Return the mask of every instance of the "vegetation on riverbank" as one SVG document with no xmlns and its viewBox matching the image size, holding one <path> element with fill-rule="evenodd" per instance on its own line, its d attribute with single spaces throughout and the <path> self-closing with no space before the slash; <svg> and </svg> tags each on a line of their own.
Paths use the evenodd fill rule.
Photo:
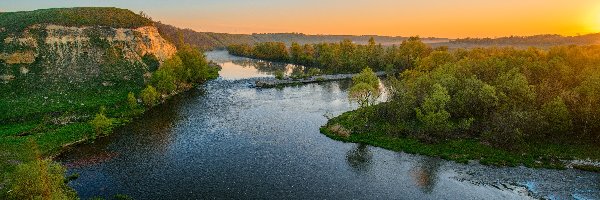
<svg viewBox="0 0 600 200">
<path fill-rule="evenodd" d="M 0 126 L 0 169 L 1 173 L 0 190 L 0 199 L 12 198 L 19 199 L 24 196 L 15 196 L 8 191 L 17 191 L 23 184 L 38 183 L 39 176 L 22 177 L 17 180 L 14 175 L 20 169 L 31 163 L 41 162 L 42 157 L 51 157 L 57 154 L 67 146 L 77 143 L 87 141 L 110 134 L 112 129 L 124 125 L 143 113 L 159 102 L 167 99 L 172 96 L 218 76 L 218 68 L 209 64 L 202 53 L 190 47 L 184 47 L 179 49 L 173 57 L 167 60 L 154 71 L 149 81 L 144 80 L 143 74 L 136 74 L 141 77 L 132 77 L 130 82 L 120 81 L 109 87 L 97 83 L 85 86 L 86 93 L 77 91 L 57 93 L 53 90 L 12 91 L 16 94 L 34 94 L 54 100 L 49 108 L 45 105 L 49 102 L 30 100 L 31 95 L 17 96 L 17 100 L 3 101 L 0 105 L 9 106 L 14 110 L 31 110 L 31 112 L 8 112 L 3 114 L 0 119 L 6 119 Z M 44 197 L 48 191 L 44 190 L 22 190 L 18 194 L 35 198 Z M 130 65 L 158 66 L 158 61 L 152 56 L 145 57 L 146 63 L 130 63 Z M 29 151 L 32 142 L 38 149 L 40 157 L 33 157 Z M 157 92 L 151 93 L 142 92 L 145 87 L 157 88 Z M 47 172 L 42 168 L 41 173 L 57 172 L 58 168 L 49 167 Z M 85 102 L 80 105 L 74 106 L 72 101 Z M 139 105 L 138 99 L 142 100 L 145 106 Z M 44 106 L 46 109 L 31 109 Z M 153 102 L 146 100 L 149 95 Z M 27 87 L 14 87 L 23 90 Z M 60 195 L 51 191 L 52 195 Z M 26 194 L 22 192 L 32 192 Z M 49 163 L 50 166 L 56 165 Z"/>
<path fill-rule="evenodd" d="M 390 95 L 388 102 L 372 107 L 362 108 L 331 122 L 342 123 L 334 129 L 342 128 L 352 133 L 349 140 L 375 144 L 394 149 L 405 149 L 405 141 L 418 141 L 424 144 L 436 146 L 450 143 L 457 144 L 454 148 L 469 149 L 466 157 L 473 159 L 483 158 L 483 163 L 488 161 L 477 152 L 485 147 L 494 149 L 491 156 L 501 155 L 498 162 L 490 162 L 496 164 L 524 164 L 528 166 L 561 166 L 560 159 L 587 159 L 600 160 L 600 152 L 597 147 L 600 143 L 600 78 L 600 53 L 600 46 L 561 46 L 545 50 L 533 48 L 522 50 L 511 48 L 494 48 L 448 51 L 444 49 L 430 49 L 425 51 L 407 52 L 413 60 L 408 65 L 395 67 L 403 71 L 396 77 L 390 76 L 387 84 Z M 430 153 L 419 150 L 411 150 L 420 153 L 445 155 L 444 151 Z"/>
<path fill-rule="evenodd" d="M 538 168 L 564 169 L 570 160 L 585 159 L 600 160 L 600 153 L 594 144 L 556 144 L 548 143 L 543 141 L 533 142 L 518 151 L 507 150 L 493 147 L 475 138 L 459 138 L 434 142 L 425 142 L 417 138 L 395 135 L 389 132 L 390 124 L 379 121 L 371 121 L 367 127 L 356 127 L 358 122 L 363 121 L 364 113 L 373 112 L 385 105 L 381 104 L 370 107 L 348 112 L 329 120 L 327 124 L 321 128 L 321 132 L 330 138 L 344 142 L 348 142 L 366 144 L 390 150 L 441 158 L 454 161 L 461 163 L 467 163 L 473 160 L 485 165 L 502 166 L 516 166 L 523 165 L 527 167 Z M 586 165 L 574 165 L 570 167 L 588 171 L 598 171 L 600 168 Z"/>
</svg>

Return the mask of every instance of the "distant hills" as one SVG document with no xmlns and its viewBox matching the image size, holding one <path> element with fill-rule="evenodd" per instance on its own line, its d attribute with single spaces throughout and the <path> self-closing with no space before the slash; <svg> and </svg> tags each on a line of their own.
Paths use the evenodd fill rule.
<svg viewBox="0 0 600 200">
<path fill-rule="evenodd" d="M 388 36 L 366 35 L 357 36 L 351 35 L 310 35 L 299 33 L 277 33 L 243 34 L 216 33 L 210 32 L 199 32 L 189 29 L 183 29 L 158 22 L 157 25 L 162 36 L 176 43 L 180 43 L 179 40 L 183 39 L 183 42 L 189 44 L 205 49 L 223 48 L 233 44 L 251 44 L 263 42 L 283 42 L 289 45 L 293 42 L 304 44 L 340 42 L 345 39 L 349 39 L 358 44 L 367 44 L 369 39 L 372 37 L 379 43 L 386 45 L 400 44 L 403 41 L 409 37 L 395 36 Z M 425 43 L 434 43 L 447 42 L 450 40 L 446 38 L 422 38 Z"/>
<path fill-rule="evenodd" d="M 366 35 L 357 36 L 351 35 L 310 35 L 299 33 L 272 33 L 250 34 L 237 34 L 206 32 L 199 32 L 189 29 L 184 29 L 157 22 L 157 26 L 162 36 L 176 44 L 181 42 L 179 40 L 183 39 L 183 42 L 206 50 L 222 48 L 234 44 L 251 44 L 265 42 L 283 42 L 289 45 L 293 42 L 304 44 L 340 42 L 345 39 L 349 39 L 358 44 L 367 44 L 369 39 L 373 37 L 377 43 L 385 45 L 397 45 L 409 37 L 395 36 L 388 36 Z M 454 49 L 459 48 L 471 48 L 497 46 L 500 47 L 510 46 L 520 48 L 525 48 L 533 46 L 543 48 L 560 45 L 585 45 L 600 44 L 600 33 L 594 33 L 576 36 L 563 36 L 555 34 L 548 34 L 528 36 L 513 36 L 494 38 L 466 38 L 454 39 L 429 37 L 425 38 L 421 38 L 423 42 L 427 43 L 434 47 L 443 46 L 447 46 Z"/>
</svg>

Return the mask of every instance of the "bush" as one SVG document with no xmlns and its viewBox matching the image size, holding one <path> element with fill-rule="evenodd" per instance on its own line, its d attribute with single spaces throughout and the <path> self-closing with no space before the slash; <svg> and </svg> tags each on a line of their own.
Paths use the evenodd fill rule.
<svg viewBox="0 0 600 200">
<path fill-rule="evenodd" d="M 317 68 L 310 68 L 308 71 L 308 76 L 316 76 L 321 74 L 321 70 Z"/>
<path fill-rule="evenodd" d="M 154 73 L 152 77 L 152 83 L 160 93 L 165 94 L 169 94 L 176 90 L 176 88 L 177 88 L 175 75 L 173 70 L 165 67 L 161 67 L 155 72 Z"/>
<path fill-rule="evenodd" d="M 100 111 L 90 123 L 94 128 L 97 135 L 104 135 L 110 132 L 112 128 L 112 120 L 105 116 L 105 108 L 101 106 Z"/>
<path fill-rule="evenodd" d="M 55 199 L 59 200 L 68 199 L 77 199 L 75 192 L 67 186 L 64 178 L 65 168 L 59 164 L 47 159 L 42 160 L 34 160 L 34 161 L 18 165 L 12 176 L 12 181 L 11 190 L 9 194 L 12 199 Z"/>
<path fill-rule="evenodd" d="M 276 70 L 274 74 L 276 79 L 281 80 L 284 78 L 284 72 L 281 70 Z"/>
<path fill-rule="evenodd" d="M 158 102 L 160 96 L 156 89 L 150 85 L 149 85 L 143 90 L 142 91 L 140 95 L 141 95 L 142 101 L 146 106 L 150 107 L 154 105 Z"/>
<path fill-rule="evenodd" d="M 132 109 L 132 110 L 137 108 L 138 104 L 137 99 L 136 99 L 134 94 L 133 92 L 129 92 L 127 98 L 127 102 L 130 109 Z"/>
</svg>

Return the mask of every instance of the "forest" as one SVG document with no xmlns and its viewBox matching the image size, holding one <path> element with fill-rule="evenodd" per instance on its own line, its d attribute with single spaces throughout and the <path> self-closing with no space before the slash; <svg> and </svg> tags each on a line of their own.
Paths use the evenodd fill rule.
<svg viewBox="0 0 600 200">
<path fill-rule="evenodd" d="M 449 50 L 445 47 L 432 48 L 416 37 L 412 37 L 397 46 L 386 47 L 375 43 L 373 39 L 366 45 L 357 45 L 348 40 L 337 43 L 324 43 L 309 45 L 299 45 L 295 42 L 288 48 L 282 43 L 272 42 L 249 45 L 233 45 L 228 48 L 231 54 L 274 61 L 286 62 L 319 68 L 326 73 L 356 73 L 366 68 L 371 68 L 375 71 L 387 71 L 393 74 L 386 82 L 391 95 L 387 102 L 368 108 L 369 112 L 358 114 L 367 116 L 368 120 L 352 120 L 352 128 L 359 132 L 365 132 L 365 127 L 382 128 L 392 136 L 416 138 L 427 143 L 458 139 L 477 139 L 484 143 L 501 149 L 518 150 L 537 142 L 599 144 L 600 140 L 600 67 L 600 46 L 557 46 L 546 50 L 532 47 L 527 49 L 500 47 Z M 354 123 L 358 121 L 370 122 L 366 124 Z"/>
<path fill-rule="evenodd" d="M 230 54 L 241 56 L 273 61 L 286 62 L 302 65 L 309 67 L 315 67 L 328 74 L 345 73 L 359 73 L 363 68 L 369 67 L 376 71 L 393 70 L 399 70 L 410 68 L 418 58 L 423 57 L 433 50 L 417 37 L 412 37 L 402 42 L 400 45 L 384 46 L 381 44 L 376 44 L 374 38 L 370 38 L 368 44 L 364 45 L 356 44 L 350 40 L 343 40 L 337 43 L 300 44 L 293 42 L 288 49 L 283 42 L 271 42 L 259 43 L 252 45 L 243 44 L 231 45 L 227 48 Z M 445 47 L 439 47 L 438 49 L 443 50 L 448 49 Z"/>
<path fill-rule="evenodd" d="M 446 45 L 454 48 L 469 47 L 500 46 L 509 46 L 525 48 L 533 46 L 537 47 L 546 48 L 559 45 L 584 45 L 597 44 L 600 38 L 600 34 L 596 33 L 589 34 L 572 36 L 564 36 L 556 34 L 549 34 L 526 36 L 513 36 L 493 38 L 464 38 L 454 39 L 447 43 L 442 43 L 439 45 Z"/>
</svg>

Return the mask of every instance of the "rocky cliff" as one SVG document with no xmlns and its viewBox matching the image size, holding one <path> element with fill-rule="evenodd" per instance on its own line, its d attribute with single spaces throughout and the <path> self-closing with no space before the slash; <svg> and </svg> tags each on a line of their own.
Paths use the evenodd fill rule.
<svg viewBox="0 0 600 200">
<path fill-rule="evenodd" d="M 3 69 L 0 75 L 5 84 L 30 75 L 30 72 L 38 72 L 32 75 L 52 83 L 57 82 L 81 83 L 99 78 L 115 79 L 114 74 L 106 77 L 107 73 L 118 72 L 123 80 L 130 79 L 131 71 L 146 71 L 142 57 L 146 55 L 153 55 L 160 61 L 168 58 L 175 54 L 176 47 L 161 37 L 156 27 L 152 26 L 145 26 L 137 28 L 89 27 L 71 27 L 49 24 L 45 25 L 37 24 L 27 28 L 22 32 L 10 34 L 3 40 L 3 48 L 0 54 Z M 124 62 L 131 65 L 121 65 L 123 69 L 114 68 L 119 64 Z M 143 67 L 137 70 L 127 68 Z"/>
<path fill-rule="evenodd" d="M 0 13 L 0 114 L 0 120 L 25 115 L 36 116 L 40 113 L 59 110 L 97 109 L 98 105 L 103 105 L 109 102 L 118 102 L 125 98 L 128 92 L 138 93 L 148 82 L 151 72 L 157 69 L 162 61 L 176 54 L 176 47 L 161 36 L 151 20 L 125 9 L 111 8 L 59 8 L 20 12 Z"/>
</svg>

